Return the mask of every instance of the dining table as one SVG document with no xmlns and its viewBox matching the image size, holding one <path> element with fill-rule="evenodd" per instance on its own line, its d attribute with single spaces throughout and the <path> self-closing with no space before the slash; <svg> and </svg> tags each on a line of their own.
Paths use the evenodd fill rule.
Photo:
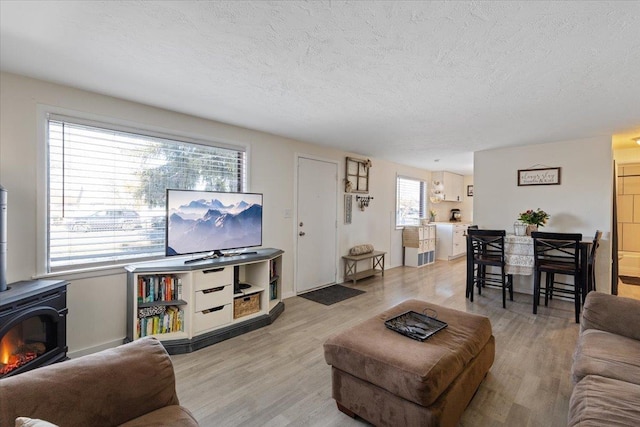
<svg viewBox="0 0 640 427">
<path fill-rule="evenodd" d="M 523 235 L 507 234 L 504 241 L 505 261 L 505 273 L 510 274 L 514 276 L 514 291 L 525 293 L 533 294 L 533 275 L 535 268 L 534 245 L 533 238 L 528 235 Z M 593 242 L 584 240 L 580 242 L 581 295 L 583 303 L 590 288 L 588 270 L 588 260 L 589 252 Z M 531 279 L 517 276 L 532 276 Z"/>
</svg>

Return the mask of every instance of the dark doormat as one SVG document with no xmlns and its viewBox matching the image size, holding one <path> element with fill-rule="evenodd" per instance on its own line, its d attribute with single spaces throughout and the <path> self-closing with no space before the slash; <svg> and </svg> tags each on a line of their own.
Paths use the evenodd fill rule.
<svg viewBox="0 0 640 427">
<path fill-rule="evenodd" d="M 629 285 L 636 285 L 640 286 L 640 277 L 628 276 L 619 276 L 620 279 L 624 284 Z"/>
<path fill-rule="evenodd" d="M 318 290 L 312 291 L 299 295 L 300 297 L 326 305 L 331 305 L 366 292 L 364 291 L 339 285 L 333 285 Z"/>
</svg>

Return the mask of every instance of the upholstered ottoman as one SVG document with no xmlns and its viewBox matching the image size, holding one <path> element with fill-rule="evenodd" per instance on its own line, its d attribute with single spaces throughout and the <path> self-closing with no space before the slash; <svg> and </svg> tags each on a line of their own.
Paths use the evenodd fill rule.
<svg viewBox="0 0 640 427">
<path fill-rule="evenodd" d="M 416 300 L 408 300 L 375 317 L 329 338 L 324 345 L 325 360 L 332 368 L 332 394 L 340 410 L 351 416 L 357 415 L 377 426 L 455 426 L 494 361 L 495 343 L 490 322 L 487 317 L 467 313 Z M 446 322 L 448 326 L 422 343 L 385 328 L 384 321 L 408 311 L 422 312 L 427 308 L 435 311 L 439 320 Z"/>
</svg>

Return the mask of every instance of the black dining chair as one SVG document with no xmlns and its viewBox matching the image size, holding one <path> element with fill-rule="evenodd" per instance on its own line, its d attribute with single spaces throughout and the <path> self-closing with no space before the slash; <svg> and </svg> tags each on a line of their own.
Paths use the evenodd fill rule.
<svg viewBox="0 0 640 427">
<path fill-rule="evenodd" d="M 588 267 L 586 292 L 583 296 L 583 304 L 587 293 L 592 291 L 596 291 L 595 263 L 596 261 L 596 253 L 599 246 L 599 242 L 602 236 L 602 231 L 597 230 L 594 237 L 589 253 L 587 267 Z"/>
<path fill-rule="evenodd" d="M 502 293 L 503 308 L 506 308 L 506 291 L 509 290 L 510 300 L 513 301 L 513 282 L 512 275 L 507 275 L 505 269 L 504 238 L 506 234 L 505 230 L 490 230 L 474 229 L 468 228 L 467 233 L 467 288 L 466 295 L 473 301 L 474 286 L 478 288 L 478 293 L 481 294 L 482 288 L 487 284 L 500 285 Z M 486 271 L 488 266 L 498 268 L 499 272 Z"/>
<path fill-rule="evenodd" d="M 580 242 L 583 236 L 578 233 L 566 233 L 532 232 L 534 247 L 534 280 L 533 313 L 536 314 L 540 299 L 540 295 L 544 291 L 545 299 L 545 306 L 547 306 L 554 293 L 563 294 L 574 300 L 576 323 L 579 323 L 579 318 L 581 303 L 582 280 L 580 266 Z M 573 282 L 572 289 L 555 285 L 565 284 L 555 280 L 556 274 L 573 276 Z M 542 272 L 546 274 L 545 287 L 543 291 L 540 284 Z"/>
<path fill-rule="evenodd" d="M 470 245 L 470 240 L 468 234 L 468 230 L 473 229 L 477 229 L 480 227 L 477 225 L 470 225 L 465 232 L 465 236 L 467 244 L 467 249 L 466 253 L 467 257 L 467 269 L 466 292 L 465 297 L 470 299 L 473 303 L 473 278 L 475 275 L 475 271 L 477 267 L 473 264 L 472 259 L 472 250 L 469 245 Z"/>
</svg>

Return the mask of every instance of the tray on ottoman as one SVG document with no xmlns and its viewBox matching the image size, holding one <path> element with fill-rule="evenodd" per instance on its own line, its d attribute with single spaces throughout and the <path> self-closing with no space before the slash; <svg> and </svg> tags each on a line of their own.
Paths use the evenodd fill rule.
<svg viewBox="0 0 640 427">
<path fill-rule="evenodd" d="M 385 326 L 390 329 L 408 337 L 422 342 L 447 326 L 448 324 L 432 317 L 412 311 L 408 311 L 385 322 Z"/>
</svg>

